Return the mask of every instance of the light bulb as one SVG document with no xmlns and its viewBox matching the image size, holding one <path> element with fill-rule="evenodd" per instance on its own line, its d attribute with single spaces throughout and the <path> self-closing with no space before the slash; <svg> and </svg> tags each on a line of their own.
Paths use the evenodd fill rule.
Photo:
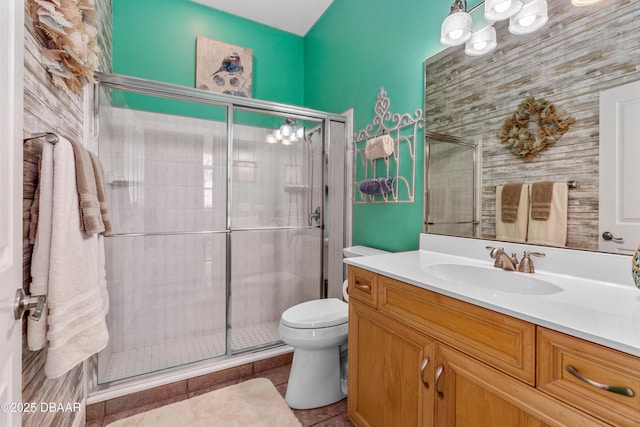
<svg viewBox="0 0 640 427">
<path fill-rule="evenodd" d="M 500 21 L 509 18 L 519 12 L 523 6 L 523 0 L 486 0 L 485 3 L 484 15 L 485 19 L 492 21 Z"/>
<path fill-rule="evenodd" d="M 279 142 L 278 141 L 274 135 L 273 133 L 269 133 L 266 137 L 266 142 L 271 144 L 275 143 Z"/>
<path fill-rule="evenodd" d="M 295 134 L 298 139 L 303 139 L 304 137 L 304 127 L 300 127 L 296 129 Z"/>
<path fill-rule="evenodd" d="M 292 142 L 288 137 L 287 139 L 286 137 L 282 139 L 281 143 L 284 145 L 291 145 L 292 143 Z"/>
<path fill-rule="evenodd" d="M 282 133 L 280 129 L 278 129 L 274 131 L 274 137 L 279 141 L 283 139 L 283 137 Z"/>
<path fill-rule="evenodd" d="M 509 25 L 509 31 L 513 34 L 517 35 L 531 33 L 543 27 L 548 21 L 548 7 L 547 0 L 532 0 L 524 6 L 520 12 L 510 18 Z"/>
<path fill-rule="evenodd" d="M 601 1 L 602 0 L 572 0 L 571 3 L 575 6 L 580 7 L 592 5 Z"/>
<path fill-rule="evenodd" d="M 518 19 L 517 21 L 519 25 L 523 27 L 527 27 L 531 25 L 535 20 L 536 19 L 535 16 L 526 16 L 526 17 Z"/>
<path fill-rule="evenodd" d="M 449 37 L 453 40 L 457 40 L 461 38 L 464 32 L 464 30 L 454 30 L 449 33 Z"/>
<path fill-rule="evenodd" d="M 482 50 L 486 47 L 488 43 L 485 41 L 481 41 L 473 44 L 473 48 L 476 50 Z"/>
<path fill-rule="evenodd" d="M 465 45 L 465 54 L 472 56 L 478 56 L 486 54 L 494 50 L 497 45 L 496 38 L 496 31 L 492 24 L 483 28 L 474 33 Z"/>
<path fill-rule="evenodd" d="M 290 125 L 286 124 L 280 127 L 280 131 L 283 137 L 288 137 L 292 132 L 292 128 Z"/>
<path fill-rule="evenodd" d="M 463 44 L 471 37 L 472 29 L 472 18 L 467 12 L 454 12 L 447 17 L 443 22 L 441 29 L 441 43 L 445 46 L 454 46 Z"/>
</svg>

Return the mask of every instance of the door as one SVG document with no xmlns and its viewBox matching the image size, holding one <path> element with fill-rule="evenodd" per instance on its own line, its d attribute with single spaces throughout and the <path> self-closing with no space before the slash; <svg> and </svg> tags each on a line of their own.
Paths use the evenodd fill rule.
<svg viewBox="0 0 640 427">
<path fill-rule="evenodd" d="M 13 427 L 22 424 L 18 405 L 21 401 L 21 322 L 13 319 L 13 299 L 17 288 L 21 287 L 22 223 L 21 219 L 22 165 L 21 143 L 22 113 L 22 90 L 23 2 L 16 0 L 0 1 L 0 52 L 4 55 L 0 59 L 0 335 L 0 399 L 0 426 Z M 11 402 L 17 405 L 12 407 Z"/>
<path fill-rule="evenodd" d="M 320 297 L 323 278 L 322 264 L 323 236 L 322 196 L 323 180 L 322 164 L 323 142 L 322 121 L 318 119 L 286 116 L 260 110 L 236 107 L 233 116 L 230 186 L 230 237 L 231 253 L 230 312 L 230 347 L 233 354 L 279 343 L 278 325 L 282 313 L 291 306 Z"/>
<path fill-rule="evenodd" d="M 352 298 L 349 307 L 349 389 L 348 410 L 349 416 L 356 425 L 369 427 L 400 426 L 433 427 L 433 384 L 435 343 L 433 339 L 395 321 Z"/>
<path fill-rule="evenodd" d="M 600 203 L 599 238 L 599 249 L 609 252 L 624 253 L 633 253 L 640 240 L 640 200 L 637 196 L 638 192 L 637 185 L 640 180 L 640 169 L 637 164 L 640 157 L 640 142 L 637 137 L 640 131 L 640 81 L 628 84 L 600 92 L 600 134 L 599 149 L 600 167 L 599 196 Z"/>
</svg>

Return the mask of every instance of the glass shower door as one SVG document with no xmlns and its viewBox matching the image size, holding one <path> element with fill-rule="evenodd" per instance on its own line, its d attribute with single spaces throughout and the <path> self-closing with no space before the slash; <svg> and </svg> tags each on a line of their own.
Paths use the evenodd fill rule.
<svg viewBox="0 0 640 427">
<path fill-rule="evenodd" d="M 322 184 L 322 147 L 321 122 L 297 118 L 292 122 L 290 116 L 288 121 L 294 128 L 299 127 L 304 135 L 284 141 L 271 134 L 285 123 L 285 117 L 245 110 L 234 113 L 231 189 L 231 205 L 230 226 L 231 234 L 230 339 L 231 352 L 235 353 L 279 343 L 278 324 L 282 312 L 295 304 L 321 296 L 322 276 Z"/>
<path fill-rule="evenodd" d="M 203 105 L 110 90 L 110 97 L 101 96 L 99 152 L 105 171 L 113 234 L 105 239 L 107 279 L 110 298 L 110 309 L 107 319 L 110 336 L 109 344 L 98 356 L 98 383 L 106 383 L 226 354 L 226 190 L 227 140 L 226 107 Z M 148 110 L 183 111 L 184 115 L 148 111 Z"/>
</svg>

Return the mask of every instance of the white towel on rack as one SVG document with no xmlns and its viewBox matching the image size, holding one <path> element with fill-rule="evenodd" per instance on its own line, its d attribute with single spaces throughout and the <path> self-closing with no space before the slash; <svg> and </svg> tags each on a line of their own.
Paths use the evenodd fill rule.
<svg viewBox="0 0 640 427">
<path fill-rule="evenodd" d="M 53 200 L 53 145 L 46 142 L 43 146 L 37 192 L 39 208 L 37 232 L 35 238 L 31 264 L 31 281 L 28 292 L 32 295 L 46 295 L 48 287 L 51 235 Z M 29 350 L 36 351 L 45 348 L 47 327 L 46 321 L 47 308 L 46 306 L 39 321 L 35 321 L 30 316 L 27 321 L 27 342 Z"/>
<path fill-rule="evenodd" d="M 80 231 L 80 210 L 73 150 L 68 140 L 62 138 L 55 144 L 43 144 L 43 171 L 40 193 L 40 220 L 46 220 L 38 228 L 33 258 L 31 294 L 36 295 L 47 294 L 48 316 L 43 316 L 38 323 L 29 319 L 28 339 L 30 349 L 37 350 L 46 344 L 42 339 L 42 331 L 49 327 L 45 337 L 49 344 L 44 370 L 47 377 L 54 378 L 59 377 L 90 356 L 107 346 L 108 334 L 105 319 L 108 308 L 104 263 L 104 239 L 100 234 L 87 234 Z M 49 160 L 52 156 L 52 176 L 47 177 Z M 46 178 L 50 178 L 51 186 L 45 184 Z"/>
<path fill-rule="evenodd" d="M 381 158 L 389 157 L 394 151 L 394 140 L 390 135 L 386 134 L 381 136 L 372 138 L 367 140 L 365 148 L 365 157 L 369 160 L 373 160 Z"/>
<path fill-rule="evenodd" d="M 529 222 L 527 242 L 533 244 L 553 246 L 565 246 L 567 238 L 567 223 L 568 201 L 568 187 L 566 182 L 557 182 L 553 184 L 548 220 L 536 220 L 529 213 Z"/>
</svg>

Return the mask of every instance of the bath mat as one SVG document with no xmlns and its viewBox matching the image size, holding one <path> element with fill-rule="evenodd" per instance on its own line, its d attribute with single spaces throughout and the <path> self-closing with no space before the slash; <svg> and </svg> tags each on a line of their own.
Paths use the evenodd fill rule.
<svg viewBox="0 0 640 427">
<path fill-rule="evenodd" d="M 199 427 L 299 427 L 302 426 L 270 380 L 263 378 L 258 378 L 220 389 L 188 399 L 125 418 L 109 424 L 108 427 L 174 427 L 178 426 Z"/>
</svg>

